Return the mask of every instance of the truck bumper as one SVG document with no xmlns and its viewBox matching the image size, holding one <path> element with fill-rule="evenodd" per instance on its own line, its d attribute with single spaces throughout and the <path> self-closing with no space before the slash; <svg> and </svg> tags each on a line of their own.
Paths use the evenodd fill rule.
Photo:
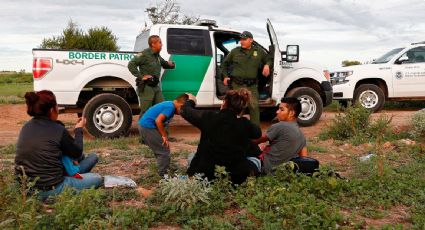
<svg viewBox="0 0 425 230">
<path fill-rule="evenodd" d="M 324 98 L 322 98 L 324 107 L 327 106 L 332 103 L 333 97 L 333 90 L 331 85 L 329 81 L 323 81 L 321 84 L 321 88 L 324 93 Z"/>
<path fill-rule="evenodd" d="M 345 83 L 347 84 L 342 84 L 334 85 L 333 88 L 333 99 L 336 100 L 351 100 L 353 99 L 354 87 L 349 83 Z"/>
</svg>

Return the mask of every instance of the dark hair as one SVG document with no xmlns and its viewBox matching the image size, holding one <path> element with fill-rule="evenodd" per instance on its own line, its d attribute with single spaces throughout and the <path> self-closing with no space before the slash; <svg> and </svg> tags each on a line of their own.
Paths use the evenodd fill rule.
<svg viewBox="0 0 425 230">
<path fill-rule="evenodd" d="M 295 117 L 298 117 L 301 111 L 301 105 L 300 100 L 294 97 L 284 97 L 281 99 L 281 103 L 286 103 L 288 105 L 288 109 L 294 111 L 295 115 Z"/>
<path fill-rule="evenodd" d="M 148 43 L 149 47 L 152 47 L 152 44 L 155 42 L 153 41 L 161 38 L 157 35 L 151 35 L 148 39 Z"/>
<path fill-rule="evenodd" d="M 43 91 L 35 92 L 27 92 L 24 97 L 25 97 L 27 108 L 27 114 L 31 116 L 46 116 L 49 114 L 49 110 L 57 105 L 56 99 L 54 93 L 48 90 L 41 90 Z"/>
<path fill-rule="evenodd" d="M 238 90 L 231 90 L 227 91 L 227 92 L 224 99 L 226 106 L 226 108 L 230 109 L 234 111 L 238 114 L 241 114 L 243 110 L 247 108 L 250 102 L 251 92 L 245 88 L 242 88 Z"/>
<path fill-rule="evenodd" d="M 190 97 L 186 94 L 184 93 L 180 95 L 175 98 L 175 100 L 179 102 L 180 103 L 185 103 L 189 98 Z"/>
</svg>

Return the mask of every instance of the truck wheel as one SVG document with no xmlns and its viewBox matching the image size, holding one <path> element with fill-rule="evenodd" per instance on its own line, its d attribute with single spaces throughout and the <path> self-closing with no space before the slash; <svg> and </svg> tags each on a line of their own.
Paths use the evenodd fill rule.
<svg viewBox="0 0 425 230">
<path fill-rule="evenodd" d="M 320 96 L 314 89 L 307 87 L 298 87 L 291 90 L 287 93 L 287 96 L 295 97 L 300 99 L 302 109 L 300 114 L 298 118 L 298 124 L 302 126 L 311 126 L 319 120 L 323 110 L 323 104 L 322 100 Z"/>
<path fill-rule="evenodd" d="M 383 106 L 385 101 L 385 97 L 384 93 L 381 88 L 373 84 L 363 84 L 358 87 L 354 92 L 354 103 L 360 103 L 360 105 L 367 109 L 371 110 L 373 112 L 379 111 Z"/>
<path fill-rule="evenodd" d="M 100 94 L 90 99 L 90 100 L 85 106 L 83 111 L 83 115 L 87 120 L 86 127 L 89 133 L 96 137 L 111 138 L 119 137 L 128 135 L 132 122 L 132 112 L 130 107 L 128 103 L 121 97 L 114 94 L 108 93 L 103 93 L 105 94 Z"/>
</svg>

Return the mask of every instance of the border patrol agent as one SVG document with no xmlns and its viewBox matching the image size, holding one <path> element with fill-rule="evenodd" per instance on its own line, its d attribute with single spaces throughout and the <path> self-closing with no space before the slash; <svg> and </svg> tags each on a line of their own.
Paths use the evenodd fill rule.
<svg viewBox="0 0 425 230">
<path fill-rule="evenodd" d="M 131 73 L 136 77 L 137 91 L 139 97 L 140 107 L 140 119 L 148 109 L 148 108 L 165 100 L 164 99 L 161 89 L 159 85 L 159 79 L 161 71 L 161 66 L 165 69 L 171 69 L 175 67 L 174 63 L 170 61 L 165 61 L 159 54 L 162 48 L 162 43 L 160 37 L 157 35 L 151 35 L 148 40 L 149 47 L 138 54 L 128 63 L 128 68 Z"/>
<path fill-rule="evenodd" d="M 251 103 L 249 107 L 250 120 L 255 124 L 260 126 L 260 114 L 258 100 L 259 97 L 257 76 L 262 67 L 262 73 L 265 77 L 269 76 L 270 72 L 271 59 L 266 52 L 265 52 L 259 47 L 252 46 L 253 40 L 253 34 L 245 30 L 240 37 L 241 46 L 233 49 L 225 58 L 222 65 L 222 72 L 224 75 L 223 84 L 227 86 L 231 80 L 233 89 L 237 90 L 243 87 L 251 91 L 252 98 L 251 99 Z"/>
</svg>

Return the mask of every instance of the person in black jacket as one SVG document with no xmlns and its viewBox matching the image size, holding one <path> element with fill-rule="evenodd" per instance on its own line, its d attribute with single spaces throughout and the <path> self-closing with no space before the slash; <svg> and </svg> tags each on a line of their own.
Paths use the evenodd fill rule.
<svg viewBox="0 0 425 230">
<path fill-rule="evenodd" d="M 190 177 L 197 173 L 202 174 L 210 180 L 214 179 L 215 166 L 224 166 L 229 174 L 232 182 L 236 184 L 240 184 L 244 182 L 248 176 L 259 174 L 258 160 L 249 160 L 247 157 L 252 145 L 251 140 L 261 137 L 261 129 L 246 118 L 241 116 L 250 102 L 250 93 L 247 89 L 243 88 L 238 90 L 231 90 L 226 93 L 224 101 L 219 112 L 198 110 L 195 109 L 196 99 L 193 95 L 189 95 L 189 100 L 185 103 L 181 109 L 181 116 L 193 125 L 201 130 L 201 136 L 197 151 L 191 161 L 187 172 Z"/>
<path fill-rule="evenodd" d="M 19 180 L 24 174 L 32 181 L 36 180 L 34 188 L 40 191 L 39 196 L 44 199 L 51 195 L 59 194 L 67 186 L 79 190 L 88 188 L 101 186 L 103 182 L 102 178 L 99 174 L 91 173 L 87 173 L 81 174 L 82 178 L 79 179 L 65 176 L 64 166 L 61 160 L 63 154 L 67 155 L 72 158 L 81 159 L 83 155 L 83 128 L 86 122 L 85 118 L 79 118 L 75 126 L 75 139 L 71 137 L 66 128 L 57 121 L 58 115 L 58 107 L 55 96 L 51 91 L 45 90 L 37 92 L 27 92 L 25 95 L 28 115 L 34 117 L 24 125 L 21 130 L 18 139 L 15 160 L 15 173 Z"/>
</svg>

